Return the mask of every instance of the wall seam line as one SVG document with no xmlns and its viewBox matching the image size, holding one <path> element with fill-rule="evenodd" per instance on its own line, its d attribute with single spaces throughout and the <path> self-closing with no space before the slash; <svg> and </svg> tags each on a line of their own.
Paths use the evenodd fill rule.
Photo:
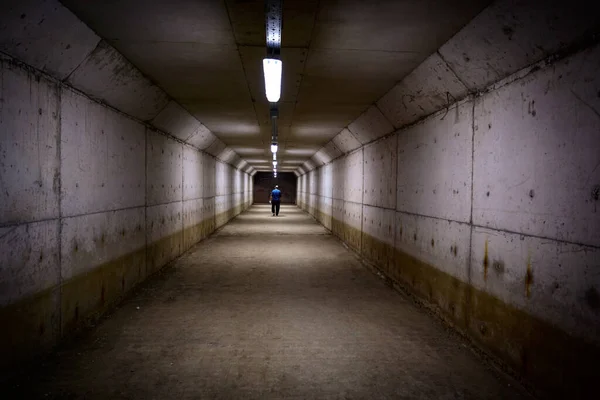
<svg viewBox="0 0 600 400">
<path fill-rule="evenodd" d="M 364 228 L 363 224 L 364 214 L 364 203 L 365 181 L 365 177 L 364 173 L 365 167 L 365 158 L 364 147 L 363 145 L 361 149 L 362 155 L 362 179 L 361 202 L 361 214 L 360 218 L 361 224 L 360 247 L 360 251 L 362 254 L 363 250 L 363 244 Z"/>
<path fill-rule="evenodd" d="M 472 93 L 474 92 L 463 80 L 456 72 L 453 68 L 448 62 L 438 49 L 437 51 L 436 49 L 436 53 L 444 63 L 446 66 L 452 73 L 456 78 L 464 87 L 467 91 L 467 93 Z M 451 105 L 448 105 L 448 109 L 449 107 Z"/>
<path fill-rule="evenodd" d="M 379 99 L 373 103 L 373 105 L 381 114 L 384 118 L 390 125 L 392 127 L 392 131 L 385 134 L 380 137 L 384 137 L 391 134 L 392 132 L 393 134 L 396 130 L 395 126 L 383 112 L 380 108 L 377 103 L 381 98 Z"/>
<path fill-rule="evenodd" d="M 76 67 L 72 70 L 63 78 L 58 80 L 63 83 L 67 83 L 70 78 L 73 74 L 76 71 L 85 63 L 96 50 L 99 46 L 100 44 L 103 40 L 98 34 L 98 41 L 92 49 L 92 50 L 85 55 L 82 60 L 78 63 Z"/>
<path fill-rule="evenodd" d="M 58 295 L 59 299 L 58 324 L 59 340 L 63 335 L 62 327 L 63 323 L 62 307 L 63 295 L 63 281 L 62 277 L 63 267 L 62 252 L 63 230 L 62 199 L 62 91 L 63 89 L 61 85 L 57 85 L 57 93 L 58 97 L 57 108 L 58 117 L 57 136 L 57 154 L 59 163 L 58 164 L 58 202 L 58 257 L 59 275 L 58 284 Z"/>
<path fill-rule="evenodd" d="M 475 104 L 476 100 L 474 97 L 471 110 L 472 112 L 471 117 L 472 121 L 471 126 L 472 131 L 471 156 L 471 197 L 469 225 L 470 225 L 469 234 L 469 246 L 467 264 L 467 278 L 468 284 L 467 295 L 465 301 L 465 311 L 464 316 L 465 327 L 468 329 L 470 322 L 470 315 L 472 307 L 471 300 L 472 284 L 472 265 L 473 243 L 473 232 L 474 230 L 473 217 L 474 182 L 474 162 L 475 140 Z"/>
<path fill-rule="evenodd" d="M 145 180 L 144 203 L 144 213 L 145 235 L 145 240 L 144 265 L 145 269 L 144 274 L 146 275 L 148 268 L 148 262 L 149 264 L 148 255 L 148 197 L 148 143 L 149 129 L 147 126 L 145 130 L 144 141 L 144 170 L 145 174 L 144 180 Z"/>
<path fill-rule="evenodd" d="M 186 247 L 184 239 L 184 181 L 185 161 L 184 163 L 185 153 L 184 154 L 185 149 L 183 145 L 181 147 L 181 170 L 182 174 L 181 183 L 181 241 L 180 256 L 184 253 Z"/>
</svg>

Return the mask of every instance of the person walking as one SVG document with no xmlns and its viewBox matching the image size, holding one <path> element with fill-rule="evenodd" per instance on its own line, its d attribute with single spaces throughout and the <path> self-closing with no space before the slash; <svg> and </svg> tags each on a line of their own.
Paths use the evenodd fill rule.
<svg viewBox="0 0 600 400">
<path fill-rule="evenodd" d="M 280 206 L 281 192 L 278 188 L 277 184 L 272 192 L 271 192 L 269 200 L 272 206 L 272 216 L 278 216 L 280 210 Z"/>
</svg>

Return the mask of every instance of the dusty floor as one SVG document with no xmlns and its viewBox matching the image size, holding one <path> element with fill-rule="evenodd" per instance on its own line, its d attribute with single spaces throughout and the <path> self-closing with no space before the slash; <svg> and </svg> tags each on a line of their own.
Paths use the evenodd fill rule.
<svg viewBox="0 0 600 400">
<path fill-rule="evenodd" d="M 266 206 L 255 206 L 208 239 L 193 248 L 165 271 L 145 284 L 94 330 L 64 347 L 37 372 L 29 374 L 14 390 L 13 398 L 118 399 L 494 399 L 514 399 L 529 398 L 517 383 L 483 363 L 457 336 L 451 333 L 438 321 L 393 290 L 363 266 L 351 252 L 306 214 L 291 206 L 283 206 L 280 217 L 273 217 Z"/>
</svg>

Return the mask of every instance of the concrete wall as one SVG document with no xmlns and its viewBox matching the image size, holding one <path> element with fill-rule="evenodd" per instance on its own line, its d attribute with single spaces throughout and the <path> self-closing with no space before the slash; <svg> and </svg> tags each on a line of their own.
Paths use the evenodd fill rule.
<svg viewBox="0 0 600 400">
<path fill-rule="evenodd" d="M 93 100 L 82 92 L 6 55 L 0 56 L 0 254 L 0 371 L 14 371 L 23 363 L 50 349 L 64 337 L 92 323 L 134 287 L 252 204 L 252 179 L 249 174 L 199 149 L 208 133 L 195 121 L 174 117 L 175 104 L 154 112 L 156 124 L 142 122 L 140 118 L 148 119 L 150 106 L 129 108 L 124 100 L 120 110 Z M 70 75 L 73 82 L 86 77 L 84 73 Z M 192 138 L 191 144 L 181 138 Z"/>
<path fill-rule="evenodd" d="M 572 51 L 538 61 L 543 55 L 517 53 L 510 59 L 493 58 L 515 47 L 514 41 L 531 40 L 531 36 L 519 36 L 491 47 L 476 47 L 482 28 L 493 30 L 506 2 L 499 2 L 470 23 L 466 28 L 322 149 L 330 158 L 316 157 L 299 170 L 298 189 L 299 204 L 357 252 L 389 282 L 412 292 L 497 360 L 510 367 L 547 396 L 582 398 L 593 391 L 600 376 L 596 364 L 600 354 L 600 75 L 600 46 L 561 36 Z M 546 16 L 528 14 L 525 2 L 512 16 L 517 19 L 530 18 L 561 21 L 563 12 L 544 9 Z M 468 69 L 455 52 L 467 54 L 476 66 L 482 56 L 497 67 L 483 74 L 485 67 Z M 536 39 L 551 41 L 543 49 L 557 49 L 554 36 L 536 33 Z M 562 33 L 560 23 L 552 29 Z"/>
</svg>

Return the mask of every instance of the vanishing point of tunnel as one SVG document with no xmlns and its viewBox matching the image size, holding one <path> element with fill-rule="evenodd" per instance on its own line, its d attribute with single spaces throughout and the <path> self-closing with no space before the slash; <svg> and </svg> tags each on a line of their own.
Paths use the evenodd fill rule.
<svg viewBox="0 0 600 400">
<path fill-rule="evenodd" d="M 76 0 L 4 0 L 0 2 L 0 399 L 596 399 L 600 372 L 600 17 L 594 2 L 583 0 L 169 0 L 80 1 Z"/>
</svg>

